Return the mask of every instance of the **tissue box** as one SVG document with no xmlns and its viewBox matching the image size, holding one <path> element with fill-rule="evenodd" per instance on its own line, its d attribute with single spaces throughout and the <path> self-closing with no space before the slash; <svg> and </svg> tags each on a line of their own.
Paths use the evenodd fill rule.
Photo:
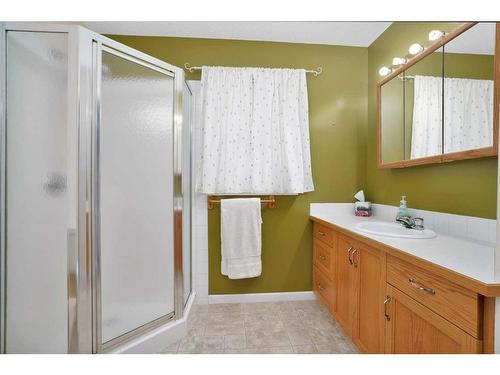
<svg viewBox="0 0 500 375">
<path fill-rule="evenodd" d="M 355 215 L 358 216 L 368 217 L 372 215 L 371 202 L 355 202 L 355 207 L 354 205 L 355 211 Z"/>
</svg>

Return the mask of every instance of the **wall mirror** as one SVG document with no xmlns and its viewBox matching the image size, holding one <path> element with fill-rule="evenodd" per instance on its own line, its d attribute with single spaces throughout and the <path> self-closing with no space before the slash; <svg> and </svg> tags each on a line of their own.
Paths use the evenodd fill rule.
<svg viewBox="0 0 500 375">
<path fill-rule="evenodd" d="M 465 23 L 447 33 L 436 30 L 430 30 L 429 40 L 432 36 L 435 40 L 427 49 L 417 43 L 410 47 L 415 56 L 405 57 L 402 64 L 385 69 L 387 74 L 377 85 L 378 114 L 378 168 L 396 168 L 497 155 L 498 151 L 498 116 L 500 61 L 499 50 L 500 26 L 494 23 Z"/>
</svg>

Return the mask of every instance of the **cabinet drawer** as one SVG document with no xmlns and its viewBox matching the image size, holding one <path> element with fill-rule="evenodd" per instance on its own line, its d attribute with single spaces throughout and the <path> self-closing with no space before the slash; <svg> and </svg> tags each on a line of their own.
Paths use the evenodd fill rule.
<svg viewBox="0 0 500 375">
<path fill-rule="evenodd" d="M 331 280 L 333 279 L 334 267 L 333 256 L 334 258 L 334 249 L 328 246 L 319 240 L 314 238 L 313 243 L 313 259 L 314 265 L 323 271 L 326 276 Z"/>
<path fill-rule="evenodd" d="M 334 292 L 332 283 L 317 266 L 313 266 L 313 289 L 320 300 L 328 309 L 330 312 L 333 305 Z"/>
<path fill-rule="evenodd" d="M 475 293 L 442 278 L 428 271 L 410 264 L 395 257 L 391 256 L 387 258 L 387 282 L 445 318 L 476 338 L 480 338 L 480 311 L 479 307 L 480 303 L 479 296 Z"/>
<path fill-rule="evenodd" d="M 325 226 L 322 225 L 315 222 L 313 226 L 313 237 L 318 239 L 322 241 L 326 244 L 332 247 L 334 246 L 334 231 Z"/>
</svg>

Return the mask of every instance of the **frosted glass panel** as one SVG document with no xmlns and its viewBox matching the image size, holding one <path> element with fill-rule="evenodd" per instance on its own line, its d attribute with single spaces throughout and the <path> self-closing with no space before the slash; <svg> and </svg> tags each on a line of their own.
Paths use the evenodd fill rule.
<svg viewBox="0 0 500 375">
<path fill-rule="evenodd" d="M 184 83 L 183 96 L 183 107 L 182 142 L 182 162 L 183 206 L 182 246 L 183 274 L 183 284 L 184 304 L 186 304 L 191 291 L 191 203 L 191 181 L 190 177 L 191 163 L 191 109 L 192 95 L 186 83 Z"/>
<path fill-rule="evenodd" d="M 104 343 L 174 311 L 173 215 L 173 104 L 174 80 L 167 75 L 103 50 L 102 57 L 101 116 L 100 137 L 100 219 L 102 342 Z"/>
<path fill-rule="evenodd" d="M 11 353 L 67 353 L 68 319 L 67 294 L 67 238 L 75 238 L 76 196 L 73 186 L 75 181 L 68 180 L 76 168 L 76 150 L 74 129 L 68 129 L 67 114 L 67 33 L 20 32 L 8 31 L 7 36 L 7 102 L 6 227 L 6 352 Z"/>
</svg>

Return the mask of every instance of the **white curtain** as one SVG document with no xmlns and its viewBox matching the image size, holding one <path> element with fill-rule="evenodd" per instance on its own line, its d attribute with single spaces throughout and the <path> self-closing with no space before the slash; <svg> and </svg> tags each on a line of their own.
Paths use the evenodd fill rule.
<svg viewBox="0 0 500 375">
<path fill-rule="evenodd" d="M 414 100 L 411 150 L 411 158 L 416 158 L 441 154 L 442 150 L 441 143 L 444 136 L 444 152 L 447 153 L 492 146 L 493 142 L 493 80 L 450 78 L 444 78 L 444 126 L 442 126 L 442 81 L 440 77 L 422 76 L 416 75 L 414 81 Z M 441 134 L 444 127 L 444 135 Z"/>
<path fill-rule="evenodd" d="M 437 155 L 442 154 L 442 81 L 441 77 L 422 76 L 415 76 L 414 81 L 414 90 L 413 113 L 411 148 L 411 159 L 428 156 Z"/>
<path fill-rule="evenodd" d="M 311 169 L 309 137 L 307 86 L 305 70 L 282 69 L 242 68 L 203 67 L 201 87 L 202 123 L 202 154 L 197 181 L 197 191 L 206 194 L 297 194 L 314 190 Z"/>
</svg>

